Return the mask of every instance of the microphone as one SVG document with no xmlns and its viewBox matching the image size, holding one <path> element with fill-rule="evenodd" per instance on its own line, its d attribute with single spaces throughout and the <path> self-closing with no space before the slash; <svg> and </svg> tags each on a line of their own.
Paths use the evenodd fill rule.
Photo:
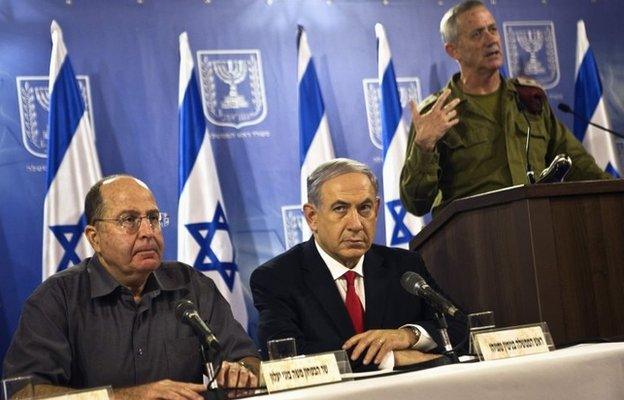
<svg viewBox="0 0 624 400">
<path fill-rule="evenodd" d="M 448 314 L 451 316 L 458 317 L 463 316 L 463 313 L 449 301 L 442 296 L 430 287 L 424 279 L 418 274 L 409 270 L 403 274 L 401 278 L 401 285 L 406 291 L 412 294 L 423 298 L 434 308 L 439 312 Z"/>
<path fill-rule="evenodd" d="M 581 115 L 577 113 L 568 105 L 564 103 L 558 103 L 558 109 L 562 112 L 574 115 L 575 118 L 577 118 L 583 122 L 598 128 L 602 130 L 610 133 L 620 138 L 624 138 L 624 134 L 614 131 L 601 125 L 595 123 L 587 119 Z"/>
<path fill-rule="evenodd" d="M 526 106 L 524 102 L 520 97 L 516 97 L 517 106 L 527 123 L 527 128 L 525 149 L 526 163 L 526 174 L 531 184 L 535 183 L 534 172 L 530 164 L 529 155 L 529 150 L 531 129 L 531 125 L 529 120 L 525 112 Z"/>
<path fill-rule="evenodd" d="M 549 166 L 545 169 L 542 172 L 535 183 L 539 184 L 544 183 L 554 183 L 563 182 L 563 181 L 570 170 L 572 165 L 572 160 L 567 154 L 563 153 L 555 156 L 555 157 Z"/>
<path fill-rule="evenodd" d="M 202 343 L 215 352 L 219 352 L 221 349 L 220 345 L 217 339 L 205 322 L 200 317 L 196 307 L 189 299 L 181 299 L 176 303 L 175 310 L 176 317 L 181 321 L 191 326 L 195 333 L 201 341 Z"/>
</svg>

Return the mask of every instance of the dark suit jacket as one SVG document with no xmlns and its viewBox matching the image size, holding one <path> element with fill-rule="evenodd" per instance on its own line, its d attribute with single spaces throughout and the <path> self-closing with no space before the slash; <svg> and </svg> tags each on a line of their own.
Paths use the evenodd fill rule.
<svg viewBox="0 0 624 400">
<path fill-rule="evenodd" d="M 339 350 L 346 340 L 355 334 L 345 306 L 329 271 L 311 239 L 296 246 L 259 267 L 252 273 L 250 283 L 255 305 L 259 312 L 258 340 L 262 351 L 266 357 L 266 341 L 277 338 L 292 337 L 296 338 L 298 354 L 309 354 L 321 352 Z M 437 343 L 441 343 L 433 317 L 433 311 L 421 299 L 406 292 L 400 285 L 400 277 L 407 271 L 413 271 L 421 275 L 434 289 L 438 288 L 426 269 L 420 255 L 416 252 L 376 245 L 372 245 L 365 256 L 363 265 L 365 290 L 365 329 L 395 329 L 407 323 L 415 323 L 425 328 Z M 461 324 L 449 320 L 451 339 L 455 345 L 461 339 L 464 332 Z"/>
</svg>

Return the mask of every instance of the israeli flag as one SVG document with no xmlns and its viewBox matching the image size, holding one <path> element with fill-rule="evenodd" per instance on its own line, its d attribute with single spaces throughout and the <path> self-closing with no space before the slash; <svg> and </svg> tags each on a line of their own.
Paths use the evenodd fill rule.
<svg viewBox="0 0 624 400">
<path fill-rule="evenodd" d="M 615 148 L 615 139 L 611 134 L 590 125 L 584 121 L 589 121 L 610 128 L 603 97 L 602 86 L 595 58 L 588 41 L 584 21 L 578 20 L 577 26 L 576 73 L 574 109 L 576 113 L 582 116 L 584 120 L 575 117 L 573 131 L 575 135 L 587 150 L 595 159 L 598 166 L 618 179 L 621 171 Z"/>
<path fill-rule="evenodd" d="M 42 276 L 43 280 L 57 272 L 77 263 L 92 253 L 92 249 L 83 234 L 86 223 L 84 212 L 84 199 L 91 186 L 101 179 L 101 170 L 95 146 L 95 137 L 64 42 L 62 30 L 56 21 L 52 21 L 51 28 L 52 47 L 49 77 L 50 104 L 48 121 L 49 133 L 46 182 L 47 188 L 44 204 L 42 267 Z"/>
<path fill-rule="evenodd" d="M 179 36 L 180 54 L 179 89 L 179 193 L 178 216 L 178 259 L 198 269 L 214 281 L 220 292 L 229 303 L 235 318 L 245 327 L 249 323 L 241 280 L 237 265 L 215 162 L 210 139 L 207 132 L 198 84 L 194 70 L 194 65 L 187 34 L 185 31 Z"/>
<path fill-rule="evenodd" d="M 375 29 L 377 39 L 378 59 L 378 77 L 380 84 L 380 104 L 381 132 L 383 148 L 383 187 L 386 242 L 387 246 L 408 248 L 410 239 L 424 226 L 424 220 L 407 212 L 400 200 L 400 175 L 405 159 L 408 140 L 408 132 L 402 118 L 402 109 L 393 66 L 389 44 L 383 26 L 377 22 Z"/>
<path fill-rule="evenodd" d="M 299 25 L 297 42 L 298 54 L 298 89 L 300 148 L 300 166 L 301 200 L 302 204 L 307 203 L 307 177 L 321 164 L 334 158 L 334 151 L 323 100 L 311 52 L 309 47 L 306 33 L 303 26 Z M 308 225 L 304 223 L 304 238 L 310 234 L 306 229 Z"/>
</svg>

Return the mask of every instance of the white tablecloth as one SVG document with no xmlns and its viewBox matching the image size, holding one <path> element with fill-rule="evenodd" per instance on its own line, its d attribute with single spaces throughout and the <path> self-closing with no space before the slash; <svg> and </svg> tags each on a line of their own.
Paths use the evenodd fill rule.
<svg viewBox="0 0 624 400">
<path fill-rule="evenodd" d="M 425 370 L 307 388 L 263 396 L 258 399 L 282 400 L 291 399 L 354 399 L 358 400 L 399 399 L 454 400 L 458 399 L 493 400 L 525 400 L 529 399 L 568 400 L 586 399 L 597 400 L 624 400 L 624 343 L 608 343 L 604 344 L 588 344 L 541 354 L 502 360 L 444 366 Z"/>
</svg>

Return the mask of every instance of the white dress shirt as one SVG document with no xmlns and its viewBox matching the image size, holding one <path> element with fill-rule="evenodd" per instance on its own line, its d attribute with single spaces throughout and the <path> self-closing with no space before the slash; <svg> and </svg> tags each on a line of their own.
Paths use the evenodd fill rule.
<svg viewBox="0 0 624 400">
<path fill-rule="evenodd" d="M 363 264 L 365 255 L 361 257 L 352 269 L 346 267 L 323 250 L 319 244 L 315 241 L 316 247 L 320 255 L 330 272 L 342 299 L 344 303 L 346 298 L 347 284 L 346 279 L 342 279 L 343 275 L 349 271 L 355 272 L 356 276 L 354 284 L 356 292 L 365 312 L 366 308 L 364 278 Z M 416 345 L 416 349 L 420 351 L 428 351 L 438 346 L 428 333 L 428 332 L 418 325 L 414 324 L 407 324 L 400 327 L 412 326 L 420 331 L 420 337 Z M 392 369 L 394 366 L 394 355 L 391 351 L 382 361 L 379 365 L 379 369 Z"/>
</svg>

